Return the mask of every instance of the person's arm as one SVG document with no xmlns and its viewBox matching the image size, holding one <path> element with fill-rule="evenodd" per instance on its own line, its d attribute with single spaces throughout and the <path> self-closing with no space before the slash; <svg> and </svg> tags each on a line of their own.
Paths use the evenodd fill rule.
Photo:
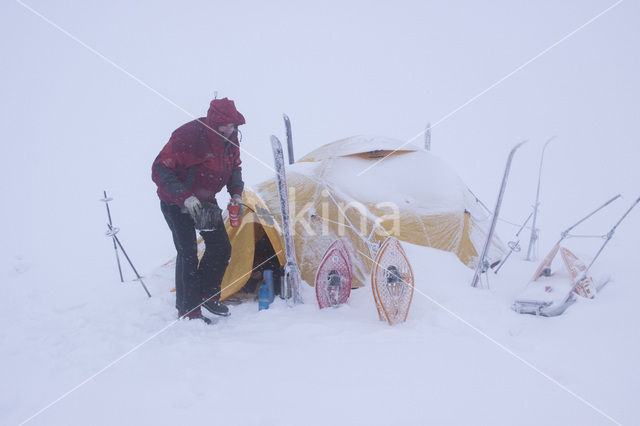
<svg viewBox="0 0 640 426">
<path fill-rule="evenodd" d="M 227 184 L 227 189 L 231 197 L 235 195 L 241 196 L 244 187 L 244 183 L 242 177 L 242 173 L 240 156 L 240 152 L 239 147 L 236 154 L 234 157 L 231 176 Z"/>
<path fill-rule="evenodd" d="M 192 195 L 191 190 L 195 176 L 195 168 L 191 167 L 187 168 L 187 177 L 184 182 L 179 180 L 174 170 L 164 166 L 160 162 L 156 162 L 153 166 L 156 183 L 165 190 L 176 200 L 177 204 L 182 205 L 185 199 Z"/>
<path fill-rule="evenodd" d="M 157 156 L 152 166 L 152 178 L 164 196 L 170 198 L 170 202 L 177 205 L 182 206 L 187 198 L 193 195 L 192 189 L 195 178 L 195 170 L 192 159 L 188 157 L 185 149 L 176 149 L 176 144 L 179 144 L 185 138 L 180 134 L 179 129 L 173 133 L 169 142 Z"/>
</svg>

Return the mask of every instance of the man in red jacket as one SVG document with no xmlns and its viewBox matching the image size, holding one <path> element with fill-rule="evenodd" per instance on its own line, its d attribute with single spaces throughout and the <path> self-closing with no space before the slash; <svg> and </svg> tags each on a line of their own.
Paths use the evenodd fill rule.
<svg viewBox="0 0 640 426">
<path fill-rule="evenodd" d="M 176 307 L 180 317 L 203 320 L 209 324 L 210 320 L 202 315 L 201 306 L 217 315 L 228 316 L 228 307 L 219 302 L 220 286 L 230 258 L 231 246 L 215 196 L 225 186 L 234 201 L 241 202 L 243 187 L 237 126 L 245 124 L 244 116 L 238 112 L 233 101 L 225 98 L 212 100 L 206 117 L 188 122 L 173 132 L 169 140 L 155 160 L 152 167 L 152 178 L 158 187 L 157 192 L 161 202 L 161 210 L 171 230 L 177 252 L 176 263 Z M 198 262 L 194 219 L 198 219 L 205 209 L 211 219 L 207 230 L 199 230 L 205 243 L 205 250 L 202 259 Z"/>
</svg>

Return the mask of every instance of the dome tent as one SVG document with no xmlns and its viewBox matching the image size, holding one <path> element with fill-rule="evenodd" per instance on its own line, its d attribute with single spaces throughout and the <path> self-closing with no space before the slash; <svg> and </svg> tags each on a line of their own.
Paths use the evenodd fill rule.
<svg viewBox="0 0 640 426">
<path fill-rule="evenodd" d="M 353 287 L 363 286 L 368 280 L 372 262 L 368 242 L 382 241 L 388 234 L 410 243 L 452 252 L 466 265 L 473 268 L 485 239 L 489 221 L 486 213 L 455 172 L 434 154 L 412 144 L 405 145 L 400 141 L 382 137 L 355 136 L 325 145 L 308 154 L 287 168 L 291 215 L 297 259 L 303 280 L 313 286 L 317 267 L 326 249 L 336 238 L 341 237 L 352 255 L 353 267 Z M 252 268 L 258 267 L 265 256 L 256 256 L 257 242 L 267 240 L 270 246 L 269 254 L 283 266 L 285 262 L 276 176 L 244 191 L 243 200 L 247 206 L 241 228 L 232 228 L 226 223 L 232 246 L 232 257 L 222 284 L 222 300 L 240 290 L 250 278 Z M 494 260 L 502 257 L 505 249 L 497 237 L 493 242 L 489 257 Z"/>
</svg>

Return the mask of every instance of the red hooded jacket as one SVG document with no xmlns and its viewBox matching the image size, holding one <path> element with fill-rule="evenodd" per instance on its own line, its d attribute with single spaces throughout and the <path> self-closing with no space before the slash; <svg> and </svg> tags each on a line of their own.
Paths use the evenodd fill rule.
<svg viewBox="0 0 640 426">
<path fill-rule="evenodd" d="M 158 187 L 157 192 L 160 199 L 165 202 L 182 206 L 186 198 L 194 194 L 201 201 L 214 202 L 216 194 L 226 185 L 230 195 L 241 194 L 244 186 L 242 179 L 239 143 L 236 130 L 228 141 L 210 129 L 218 130 L 218 126 L 231 123 L 237 126 L 246 123 L 243 115 L 238 112 L 233 101 L 226 98 L 211 100 L 207 116 L 187 123 L 175 130 L 167 143 L 154 161 L 152 168 L 152 178 Z"/>
</svg>

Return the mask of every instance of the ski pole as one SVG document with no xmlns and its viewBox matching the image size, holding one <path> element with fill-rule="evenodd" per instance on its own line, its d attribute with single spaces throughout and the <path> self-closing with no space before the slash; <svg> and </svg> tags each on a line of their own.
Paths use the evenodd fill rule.
<svg viewBox="0 0 640 426">
<path fill-rule="evenodd" d="M 561 238 L 557 244 L 563 241 L 568 235 L 571 230 L 589 218 L 602 209 L 610 204 L 614 201 L 621 197 L 621 194 L 618 194 L 593 211 L 583 218 L 571 226 L 561 233 Z"/>
<path fill-rule="evenodd" d="M 590 263 L 580 276 L 577 281 L 575 281 L 569 293 L 568 299 L 570 298 L 573 292 L 580 282 L 586 278 L 588 272 L 605 247 L 608 243 L 613 237 L 617 228 L 620 224 L 628 215 L 631 211 L 640 201 L 640 196 L 628 209 L 607 234 L 607 238 L 598 251 Z"/>
<path fill-rule="evenodd" d="M 519 243 L 519 238 L 518 240 L 509 242 L 508 245 L 510 249 L 508 253 L 496 268 L 495 267 L 494 273 L 497 274 L 501 268 L 506 262 L 509 257 L 514 251 L 518 253 L 521 249 Z M 531 212 L 518 231 L 514 236 L 519 237 L 519 235 L 523 230 L 526 226 L 526 225 L 534 214 L 536 212 Z"/>
<path fill-rule="evenodd" d="M 561 237 L 553 247 L 552 249 L 539 266 L 531 280 L 531 281 L 535 281 L 542 275 L 548 276 L 550 273 L 550 267 L 553 260 L 558 251 L 563 240 L 568 237 L 570 231 L 577 226 L 611 203 L 622 195 L 618 194 L 577 222 L 562 232 L 561 233 Z"/>
<path fill-rule="evenodd" d="M 126 259 L 130 265 L 136 276 L 138 281 L 140 281 L 140 282 L 148 297 L 152 297 L 148 290 L 142 279 L 142 278 L 137 271 L 118 238 L 114 233 L 113 237 L 117 243 L 118 246 L 122 251 Z"/>
<path fill-rule="evenodd" d="M 117 233 L 117 229 L 113 228 L 112 220 L 110 212 L 109 203 L 112 199 L 107 197 L 106 189 L 104 191 L 104 197 L 101 201 L 105 202 L 106 209 L 107 211 L 109 224 L 108 225 L 109 231 L 112 235 L 113 244 L 116 258 L 117 262 L 118 269 L 121 282 L 124 282 L 122 271 L 115 238 L 115 234 Z"/>
<path fill-rule="evenodd" d="M 122 245 L 117 236 L 119 229 L 113 226 L 110 211 L 108 204 L 112 199 L 107 197 L 106 190 L 103 193 L 105 198 L 101 201 L 104 201 L 106 205 L 109 223 L 107 225 L 108 229 L 106 235 L 113 239 L 117 262 L 120 275 L 121 282 L 124 282 L 122 273 L 121 266 L 118 254 L 118 247 L 122 251 L 125 257 L 135 274 L 137 278 L 140 282 L 148 297 L 152 297 L 148 290 L 141 277 L 137 271 Z"/>
</svg>

